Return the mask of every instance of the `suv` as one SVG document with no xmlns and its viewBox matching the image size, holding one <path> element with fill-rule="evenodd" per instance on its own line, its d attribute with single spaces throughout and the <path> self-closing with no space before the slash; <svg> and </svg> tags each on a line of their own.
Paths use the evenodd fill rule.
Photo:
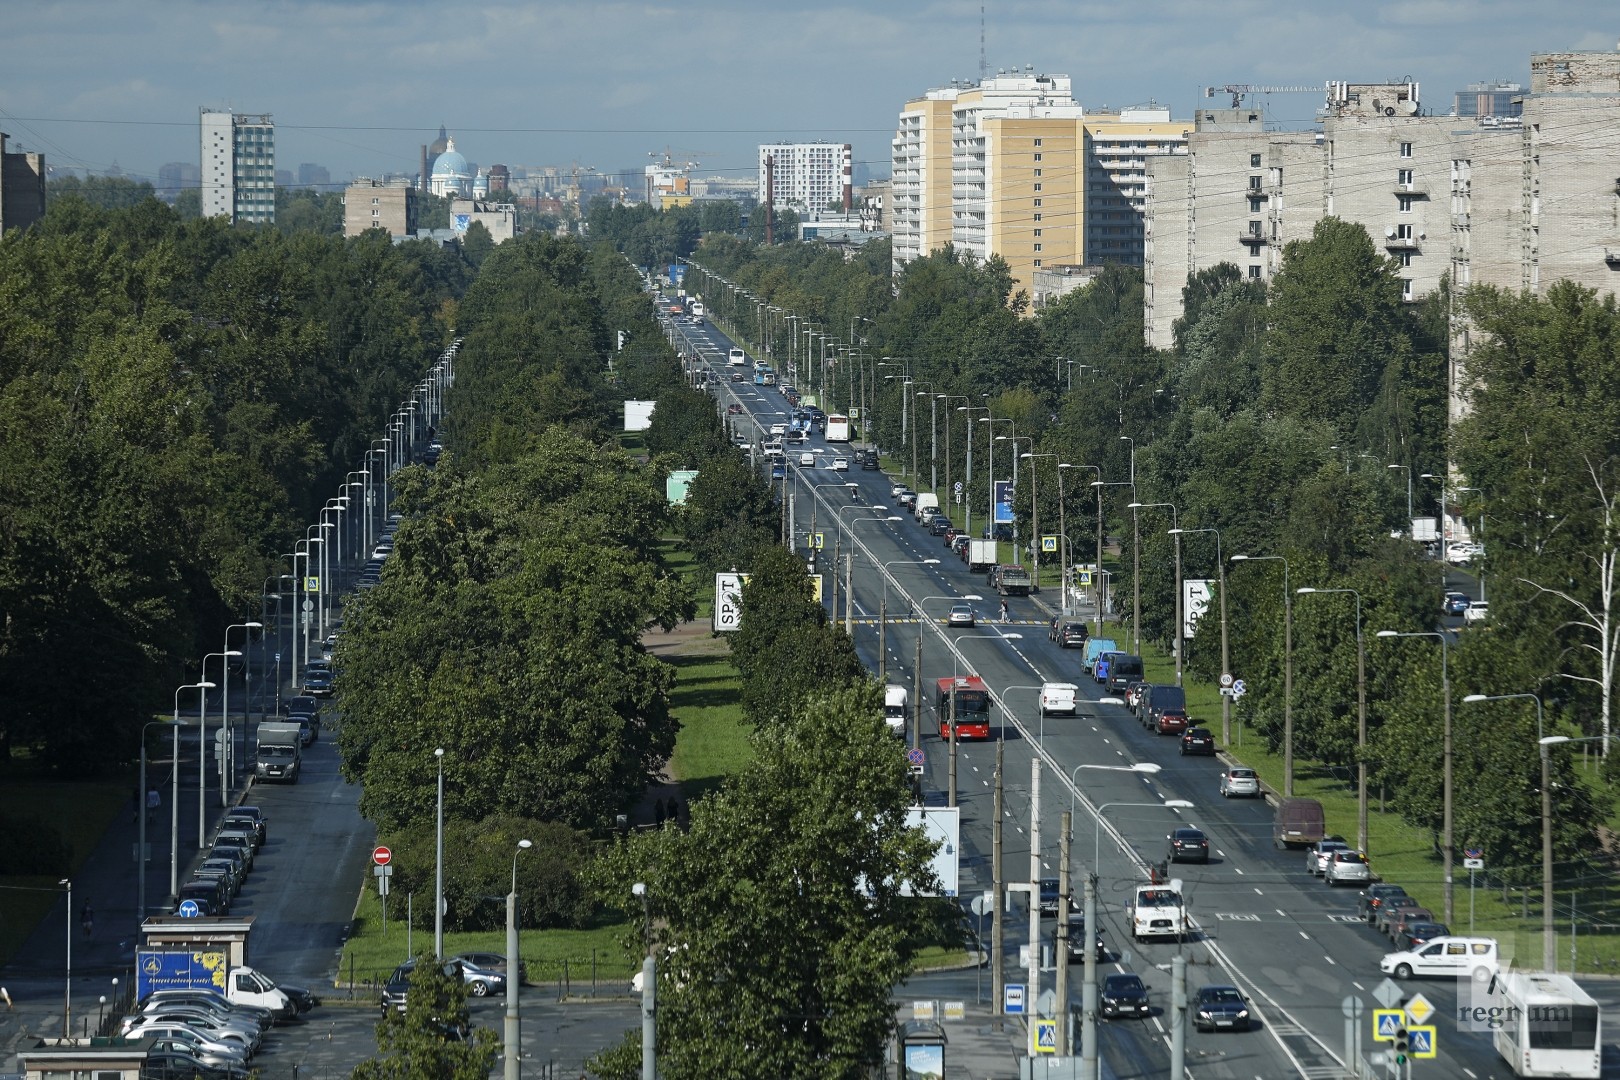
<svg viewBox="0 0 1620 1080">
<path fill-rule="evenodd" d="M 1083 622 L 1069 621 L 1063 621 L 1054 625 L 1051 635 L 1051 639 L 1057 642 L 1061 648 L 1083 648 L 1089 638 L 1089 632 Z"/>
<path fill-rule="evenodd" d="M 1325 838 L 1313 844 L 1307 849 L 1305 866 L 1308 872 L 1318 877 L 1325 873 L 1326 867 L 1334 852 L 1349 849 L 1349 844 L 1339 837 Z"/>
</svg>

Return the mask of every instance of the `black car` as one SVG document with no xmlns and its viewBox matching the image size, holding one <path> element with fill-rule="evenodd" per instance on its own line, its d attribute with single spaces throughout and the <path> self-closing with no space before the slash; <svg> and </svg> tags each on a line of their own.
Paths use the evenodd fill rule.
<svg viewBox="0 0 1620 1080">
<path fill-rule="evenodd" d="M 941 514 L 933 517 L 930 522 L 928 528 L 930 535 L 937 536 L 942 536 L 951 529 L 951 521 L 945 516 Z"/>
<path fill-rule="evenodd" d="M 877 454 L 873 452 L 868 452 L 859 459 L 860 467 L 865 470 L 871 471 L 878 470 L 880 466 L 879 460 Z"/>
<path fill-rule="evenodd" d="M 1152 1012 L 1148 989 L 1138 975 L 1127 973 L 1117 973 L 1105 976 L 1099 991 L 1099 1008 L 1102 1016 L 1109 1018 L 1127 1016 L 1149 1017 Z"/>
<path fill-rule="evenodd" d="M 305 671 L 302 688 L 305 694 L 322 697 L 330 697 L 333 692 L 333 676 L 329 670 L 319 669 Z"/>
<path fill-rule="evenodd" d="M 1395 938 L 1395 951 L 1412 951 L 1437 937 L 1450 936 L 1450 929 L 1444 924 L 1435 922 L 1421 921 L 1408 924 Z"/>
<path fill-rule="evenodd" d="M 1069 960 L 1071 964 L 1084 964 L 1088 937 L 1085 931 L 1084 915 L 1080 913 L 1071 913 L 1069 918 L 1067 944 Z M 1100 930 L 1099 931 L 1090 936 L 1091 943 L 1097 963 L 1107 962 L 1107 953 Z M 1057 943 L 1054 939 L 1054 952 Z"/>
<path fill-rule="evenodd" d="M 1215 741 L 1212 734 L 1207 728 L 1196 727 L 1190 729 L 1183 734 L 1181 740 L 1181 752 L 1183 756 L 1190 754 L 1212 756 L 1216 753 Z"/>
<path fill-rule="evenodd" d="M 173 1049 L 148 1052 L 140 1070 L 141 1080 L 237 1080 L 245 1080 L 250 1074 L 244 1066 L 209 1066 L 192 1056 Z"/>
<path fill-rule="evenodd" d="M 1250 1030 L 1250 1015 L 1247 1001 L 1236 987 L 1228 985 L 1213 985 L 1200 988 L 1191 1002 L 1194 1025 L 1198 1031 L 1231 1030 Z"/>
<path fill-rule="evenodd" d="M 1358 894 L 1357 913 L 1364 921 L 1371 922 L 1376 916 L 1377 910 L 1384 898 L 1408 895 L 1402 886 L 1390 884 L 1373 884 L 1364 889 Z"/>
<path fill-rule="evenodd" d="M 1207 862 L 1209 857 L 1209 842 L 1206 834 L 1196 828 L 1179 828 L 1167 837 L 1168 844 L 1167 857 L 1171 862 L 1188 861 Z"/>
<path fill-rule="evenodd" d="M 215 878 L 195 879 L 184 884 L 179 888 L 174 912 L 178 913 L 182 905 L 188 902 L 195 903 L 202 916 L 222 916 L 228 912 L 228 888 L 222 880 Z"/>
<path fill-rule="evenodd" d="M 1041 914 L 1057 914 L 1060 893 L 1060 882 L 1058 878 L 1044 878 L 1039 881 L 1040 894 L 1039 899 L 1039 906 Z"/>
<path fill-rule="evenodd" d="M 1061 648 L 1084 648 L 1089 639 L 1089 631 L 1083 622 L 1070 621 L 1061 623 L 1053 633 L 1053 638 Z"/>
</svg>

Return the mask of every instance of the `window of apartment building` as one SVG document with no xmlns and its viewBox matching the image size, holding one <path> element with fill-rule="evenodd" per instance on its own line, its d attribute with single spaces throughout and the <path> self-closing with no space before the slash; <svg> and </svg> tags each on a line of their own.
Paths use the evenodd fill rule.
<svg viewBox="0 0 1620 1080">
<path fill-rule="evenodd" d="M 1035 168 L 1033 171 L 1033 175 L 1036 177 L 1041 177 L 1043 170 L 1040 168 Z"/>
<path fill-rule="evenodd" d="M 1414 201 L 1414 197 L 1410 195 L 1398 195 L 1399 212 L 1404 213 L 1408 213 L 1412 212 Z"/>
<path fill-rule="evenodd" d="M 1402 267 L 1411 267 L 1413 259 L 1413 253 L 1409 250 L 1404 250 L 1399 253 L 1399 262 Z"/>
<path fill-rule="evenodd" d="M 1037 162 L 1041 162 L 1043 159 L 1043 155 L 1040 153 L 1034 153 L 1034 160 Z"/>
<path fill-rule="evenodd" d="M 1397 238 L 1403 240 L 1409 240 L 1413 239 L 1413 227 L 1410 223 L 1397 226 Z"/>
<path fill-rule="evenodd" d="M 1262 206 L 1262 200 L 1256 196 L 1249 198 L 1249 210 L 1252 214 L 1261 212 Z"/>
<path fill-rule="evenodd" d="M 1402 158 L 1411 158 L 1413 155 L 1413 144 L 1409 142 L 1402 142 L 1399 146 L 1399 156 Z"/>
<path fill-rule="evenodd" d="M 1261 155 L 1257 153 L 1250 155 L 1250 166 L 1253 168 L 1257 168 L 1261 167 L 1262 161 Z"/>
<path fill-rule="evenodd" d="M 1033 262 L 1034 267 L 1038 268 L 1042 266 L 1042 260 L 1037 258 Z"/>
<path fill-rule="evenodd" d="M 1034 183 L 1034 190 L 1038 192 L 1042 190 L 1042 183 Z M 1038 175 L 1039 170 L 1037 170 Z"/>
<path fill-rule="evenodd" d="M 1039 228 L 1033 230 L 1034 237 L 1041 237 L 1043 234 L 1043 230 Z"/>
<path fill-rule="evenodd" d="M 1249 235 L 1254 236 L 1259 236 L 1263 235 L 1262 228 L 1262 222 L 1259 220 L 1250 220 L 1248 227 Z"/>
<path fill-rule="evenodd" d="M 1042 201 L 1039 197 L 1034 200 L 1034 207 L 1042 207 Z"/>
<path fill-rule="evenodd" d="M 1042 243 L 1035 243 L 1033 246 L 1035 252 L 1041 252 L 1043 247 Z"/>
<path fill-rule="evenodd" d="M 1252 190 L 1259 190 L 1262 185 L 1262 177 L 1255 175 L 1249 176 L 1249 188 Z"/>
<path fill-rule="evenodd" d="M 1408 279 L 1402 279 L 1402 297 L 1403 301 L 1410 301 L 1414 298 L 1413 282 Z"/>
<path fill-rule="evenodd" d="M 1041 222 L 1044 216 L 1040 213 L 1035 213 L 1033 216 L 1035 222 Z"/>
<path fill-rule="evenodd" d="M 1397 181 L 1399 185 L 1410 186 L 1414 183 L 1414 170 L 1410 169 L 1399 169 L 1398 173 Z"/>
<path fill-rule="evenodd" d="M 1248 277 L 1252 279 L 1259 279 L 1262 274 L 1262 267 L 1257 264 L 1253 264 L 1248 267 Z"/>
<path fill-rule="evenodd" d="M 1043 144 L 1043 138 L 1035 138 L 1033 141 L 1035 147 L 1041 147 Z"/>
</svg>

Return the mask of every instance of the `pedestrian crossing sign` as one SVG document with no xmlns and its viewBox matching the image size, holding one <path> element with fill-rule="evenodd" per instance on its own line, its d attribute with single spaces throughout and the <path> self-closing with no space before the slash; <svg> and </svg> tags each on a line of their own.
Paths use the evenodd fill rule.
<svg viewBox="0 0 1620 1080">
<path fill-rule="evenodd" d="M 1036 1024 L 1036 1053 L 1055 1054 L 1057 1050 L 1057 1021 L 1053 1019 L 1037 1019 Z"/>
<path fill-rule="evenodd" d="M 1054 535 L 1043 535 L 1041 538 L 1041 549 L 1043 553 L 1055 553 L 1058 549 L 1058 537 Z"/>
<path fill-rule="evenodd" d="M 1435 1025 L 1413 1026 L 1408 1029 L 1410 1041 L 1410 1053 L 1413 1058 L 1435 1058 L 1437 1054 Z"/>
<path fill-rule="evenodd" d="M 1394 1041 L 1398 1030 L 1405 1026 L 1407 1020 L 1403 1009 L 1380 1009 L 1373 1011 L 1373 1037 L 1375 1041 Z"/>
</svg>

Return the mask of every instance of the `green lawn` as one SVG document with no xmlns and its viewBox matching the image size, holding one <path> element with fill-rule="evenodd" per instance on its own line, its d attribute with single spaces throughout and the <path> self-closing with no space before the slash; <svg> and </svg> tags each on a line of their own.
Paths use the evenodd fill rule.
<svg viewBox="0 0 1620 1080">
<path fill-rule="evenodd" d="M 711 655 L 677 655 L 666 658 L 677 668 L 677 683 L 671 695 L 671 709 L 682 724 L 670 770 L 680 781 L 689 801 L 716 789 L 726 777 L 740 770 L 752 756 L 747 739 L 749 728 L 743 720 L 740 677 L 724 652 Z"/>
</svg>

